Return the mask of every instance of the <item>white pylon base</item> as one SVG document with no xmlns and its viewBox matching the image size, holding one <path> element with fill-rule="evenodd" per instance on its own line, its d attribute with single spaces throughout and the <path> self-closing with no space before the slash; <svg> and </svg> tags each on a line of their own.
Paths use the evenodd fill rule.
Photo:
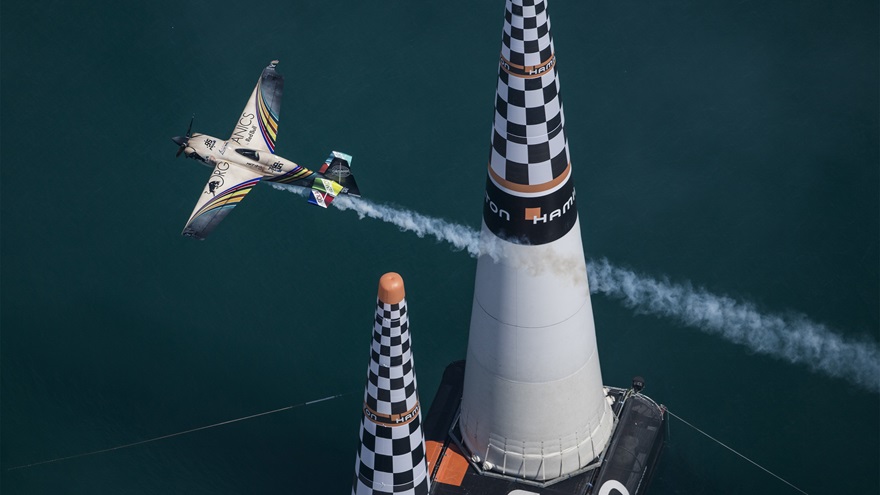
<svg viewBox="0 0 880 495">
<path fill-rule="evenodd" d="M 551 244 L 532 246 L 501 242 L 496 253 L 497 261 L 485 254 L 478 260 L 461 415 L 461 429 L 465 446 L 488 470 L 528 479 L 547 480 L 577 471 L 595 460 L 608 443 L 613 426 L 613 416 L 603 388 L 579 224 L 577 221 L 569 233 Z M 487 241 L 498 238 L 484 226 L 482 234 Z"/>
</svg>

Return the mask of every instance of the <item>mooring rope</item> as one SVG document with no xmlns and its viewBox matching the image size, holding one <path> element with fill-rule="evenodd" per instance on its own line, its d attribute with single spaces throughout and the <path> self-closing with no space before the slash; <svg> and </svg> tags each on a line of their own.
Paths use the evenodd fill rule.
<svg viewBox="0 0 880 495">
<path fill-rule="evenodd" d="M 356 392 L 349 392 L 291 405 L 285 407 L 238 418 L 165 435 L 118 446 L 62 457 L 36 462 L 29 464 L 8 468 L 7 471 L 17 470 L 84 457 L 108 452 L 132 447 L 208 429 L 269 415 L 338 398 L 352 394 Z"/>
<path fill-rule="evenodd" d="M 233 419 L 139 441 L 103 449 L 50 459 L 8 468 L 7 471 L 19 470 L 47 464 L 59 462 L 137 446 L 187 434 L 230 424 L 269 415 L 351 395 L 356 392 L 349 392 L 329 396 L 314 400 L 291 405 L 284 407 Z M 666 408 L 668 414 L 715 442 L 801 493 L 808 495 L 808 493 L 776 474 L 707 433 Z"/>
<path fill-rule="evenodd" d="M 687 421 L 679 416 L 666 409 L 666 412 L 680 421 L 722 446 L 769 474 L 801 493 L 808 495 L 805 491 L 799 488 L 788 481 L 740 453 Z"/>
</svg>

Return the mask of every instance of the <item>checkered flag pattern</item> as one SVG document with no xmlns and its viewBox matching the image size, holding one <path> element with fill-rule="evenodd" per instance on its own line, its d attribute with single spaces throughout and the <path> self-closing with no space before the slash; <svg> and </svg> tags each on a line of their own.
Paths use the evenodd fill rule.
<svg viewBox="0 0 880 495">
<path fill-rule="evenodd" d="M 404 299 L 395 305 L 378 301 L 374 326 L 371 356 L 364 398 L 364 415 L 361 421 L 360 439 L 352 490 L 352 495 L 378 495 L 383 494 L 428 495 L 429 484 L 425 454 L 425 443 L 421 425 L 421 417 L 411 350 L 406 303 Z"/>
<path fill-rule="evenodd" d="M 536 192 L 545 190 L 539 186 L 550 183 L 567 172 L 570 161 L 564 126 L 564 120 L 555 55 L 545 0 L 507 0 L 498 79 L 490 161 L 490 173 L 498 184 L 509 192 L 526 190 Z"/>
</svg>

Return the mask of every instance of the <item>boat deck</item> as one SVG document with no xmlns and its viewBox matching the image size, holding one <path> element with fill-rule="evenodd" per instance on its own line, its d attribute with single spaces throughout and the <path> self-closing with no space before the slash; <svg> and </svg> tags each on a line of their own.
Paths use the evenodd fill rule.
<svg viewBox="0 0 880 495">
<path fill-rule="evenodd" d="M 649 398 L 630 389 L 609 388 L 607 393 L 615 399 L 612 410 L 617 418 L 610 445 L 597 461 L 579 472 L 562 479 L 541 483 L 483 472 L 470 461 L 461 444 L 457 421 L 463 388 L 465 361 L 457 361 L 448 366 L 423 425 L 426 438 L 426 450 L 431 481 L 431 495 L 507 495 L 519 489 L 521 495 L 588 495 L 600 493 L 598 487 L 617 488 L 618 492 L 633 495 L 646 493 L 654 467 L 659 457 L 664 438 L 665 409 Z"/>
</svg>

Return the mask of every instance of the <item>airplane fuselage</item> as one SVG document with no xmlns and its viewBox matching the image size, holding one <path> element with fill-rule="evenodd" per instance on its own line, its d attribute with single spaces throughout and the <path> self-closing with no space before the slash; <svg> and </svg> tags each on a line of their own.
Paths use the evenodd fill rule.
<svg viewBox="0 0 880 495">
<path fill-rule="evenodd" d="M 263 175 L 264 179 L 271 181 L 310 187 L 312 182 L 321 175 L 292 161 L 266 151 L 255 150 L 238 146 L 233 139 L 224 140 L 204 134 L 194 133 L 187 143 L 185 151 L 187 157 L 192 158 L 215 170 L 213 175 L 217 176 L 221 179 L 224 172 L 231 166 L 238 166 L 252 170 Z"/>
<path fill-rule="evenodd" d="M 172 141 L 178 146 L 176 156 L 183 154 L 213 169 L 181 234 L 203 240 L 260 181 L 268 181 L 307 188 L 307 203 L 326 208 L 341 194 L 360 196 L 359 188 L 350 168 L 352 156 L 338 151 L 332 151 L 327 159 L 314 171 L 274 154 L 283 90 L 283 77 L 276 71 L 278 60 L 273 60 L 262 72 L 229 138 L 221 139 L 206 134 L 192 133 L 193 118 L 184 135 L 173 137 Z"/>
</svg>

